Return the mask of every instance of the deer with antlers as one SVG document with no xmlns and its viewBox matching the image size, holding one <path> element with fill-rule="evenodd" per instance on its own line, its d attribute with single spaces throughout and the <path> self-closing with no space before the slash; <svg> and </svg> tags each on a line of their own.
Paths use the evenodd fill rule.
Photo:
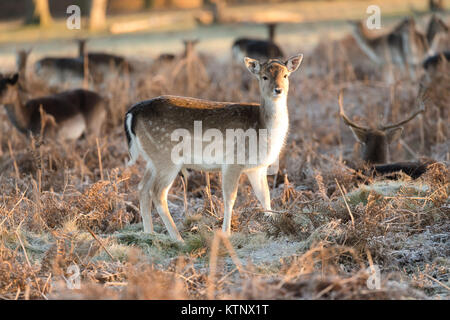
<svg viewBox="0 0 450 320">
<path fill-rule="evenodd" d="M 216 102 L 185 97 L 163 96 L 137 103 L 125 114 L 124 125 L 131 159 L 129 164 L 135 163 L 138 157 L 142 156 L 147 164 L 145 173 L 139 185 L 141 215 L 143 219 L 144 232 L 153 232 L 151 213 L 151 204 L 152 200 L 172 239 L 182 240 L 168 209 L 167 194 L 173 182 L 180 170 L 187 169 L 210 171 L 221 171 L 224 209 L 223 231 L 230 234 L 232 210 L 236 198 L 239 179 L 242 173 L 246 174 L 259 201 L 267 212 L 271 210 L 270 195 L 267 180 L 267 169 L 277 158 L 283 146 L 288 130 L 288 120 L 287 97 L 289 85 L 288 77 L 300 66 L 303 56 L 298 54 L 286 60 L 272 59 L 264 63 L 250 58 L 245 59 L 246 68 L 260 81 L 261 104 Z M 198 138 L 199 123 L 204 131 L 216 136 L 226 136 L 227 149 L 220 143 L 212 154 L 210 147 L 203 145 L 202 138 Z M 238 139 L 234 134 L 238 132 L 247 135 L 257 132 L 268 134 L 256 136 L 251 144 L 249 138 Z M 179 158 L 178 141 L 180 138 L 190 144 Z M 249 147 L 261 146 L 259 150 L 250 151 Z M 190 142 L 193 135 L 194 148 L 192 153 Z"/>
<path fill-rule="evenodd" d="M 16 129 L 25 134 L 39 135 L 43 137 L 49 137 L 60 140 L 76 140 L 84 133 L 96 135 L 100 134 L 101 127 L 106 116 L 105 100 L 96 93 L 91 91 L 80 89 L 62 92 L 61 93 L 28 100 L 23 91 L 19 87 L 19 73 L 9 76 L 4 76 L 0 74 L 0 104 L 4 105 L 9 119 Z"/>
<path fill-rule="evenodd" d="M 404 162 L 388 163 L 390 159 L 389 152 L 389 145 L 400 137 L 403 131 L 403 125 L 414 119 L 418 115 L 425 111 L 425 107 L 422 99 L 418 99 L 420 107 L 405 119 L 396 123 L 387 125 L 380 125 L 376 128 L 366 127 L 359 125 L 346 116 L 343 105 L 343 95 L 341 91 L 338 98 L 339 104 L 340 116 L 344 122 L 351 130 L 355 138 L 362 146 L 362 160 L 373 169 L 374 173 L 379 174 L 384 174 L 402 171 L 415 179 L 425 172 L 426 168 L 431 162 L 429 161 Z"/>
</svg>

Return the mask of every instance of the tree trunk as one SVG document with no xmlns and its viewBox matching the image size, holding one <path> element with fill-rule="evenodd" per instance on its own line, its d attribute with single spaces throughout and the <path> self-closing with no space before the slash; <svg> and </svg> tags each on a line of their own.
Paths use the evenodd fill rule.
<svg viewBox="0 0 450 320">
<path fill-rule="evenodd" d="M 92 0 L 91 5 L 89 23 L 89 29 L 95 31 L 104 29 L 106 26 L 106 18 L 107 0 Z"/>
<path fill-rule="evenodd" d="M 443 0 L 429 0 L 429 7 L 432 12 L 440 11 L 444 11 L 444 9 Z"/>
<path fill-rule="evenodd" d="M 224 1 L 220 0 L 211 0 L 211 8 L 213 16 L 213 23 L 219 23 L 223 22 L 223 12 L 226 6 L 226 4 Z"/>
<path fill-rule="evenodd" d="M 28 24 L 40 24 L 40 26 L 46 27 L 52 24 L 52 19 L 49 8 L 48 0 L 27 0 L 27 15 L 25 23 Z"/>
</svg>

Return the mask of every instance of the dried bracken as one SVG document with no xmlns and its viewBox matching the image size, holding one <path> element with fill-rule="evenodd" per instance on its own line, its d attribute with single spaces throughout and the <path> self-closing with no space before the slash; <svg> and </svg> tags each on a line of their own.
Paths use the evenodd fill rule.
<svg viewBox="0 0 450 320">
<path fill-rule="evenodd" d="M 361 121 L 377 118 L 382 113 L 385 122 L 396 122 L 412 110 L 418 90 L 418 82 L 404 78 L 399 85 L 387 86 L 364 75 L 365 70 L 350 65 L 354 49 L 349 39 L 322 51 L 322 56 L 305 53 L 305 72 L 292 76 L 289 100 L 291 126 L 288 141 L 281 157 L 279 175 L 269 178 L 275 219 L 265 219 L 245 177 L 241 178 L 232 224 L 233 235 L 227 240 L 215 234 L 221 225 L 223 209 L 220 174 L 210 173 L 207 186 L 205 173 L 191 172 L 187 187 L 181 177 L 176 179 L 169 194 L 170 210 L 186 244 L 180 244 L 169 240 L 159 217 L 154 213 L 156 235 L 142 234 L 137 186 L 144 169 L 142 163 L 130 168 L 125 166 L 128 157 L 122 122 L 126 110 L 132 103 L 162 94 L 188 95 L 219 101 L 257 101 L 259 95 L 253 82 L 246 91 L 241 88 L 240 74 L 215 57 L 180 57 L 169 63 L 157 63 L 130 78 L 120 77 L 106 84 L 103 91 L 109 93 L 109 113 L 103 136 L 97 141 L 88 138 L 70 143 L 30 140 L 14 130 L 1 110 L 0 143 L 0 299 L 204 299 L 208 298 L 279 299 L 449 299 L 450 187 L 448 129 L 448 102 L 450 95 L 445 72 L 423 82 L 430 97 L 423 119 L 423 129 L 406 124 L 402 141 L 391 146 L 391 157 L 400 160 L 424 155 L 437 161 L 417 180 L 401 174 L 397 180 L 367 176 L 344 165 L 354 160 L 354 138 L 339 120 L 337 98 L 340 90 L 346 88 L 346 108 Z M 377 265 L 381 271 L 381 288 L 373 291 L 367 285 L 370 265 Z M 69 289 L 68 285 L 74 280 L 73 264 L 78 267 L 81 289 Z M 323 59 L 336 46 L 346 54 Z M 196 84 L 209 78 L 208 86 L 186 86 L 185 78 Z M 212 278 L 210 262 L 215 266 Z"/>
</svg>

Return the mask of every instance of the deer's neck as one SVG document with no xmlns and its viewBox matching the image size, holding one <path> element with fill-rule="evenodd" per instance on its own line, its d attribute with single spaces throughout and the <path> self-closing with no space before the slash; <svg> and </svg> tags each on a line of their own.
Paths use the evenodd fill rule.
<svg viewBox="0 0 450 320">
<path fill-rule="evenodd" d="M 287 97 L 281 97 L 275 100 L 271 99 L 261 98 L 261 111 L 260 116 L 262 121 L 267 129 L 271 129 L 272 127 L 276 126 L 285 121 L 288 121 Z"/>
<path fill-rule="evenodd" d="M 11 122 L 19 131 L 23 132 L 27 131 L 30 123 L 31 113 L 27 109 L 24 102 L 25 97 L 23 97 L 24 93 L 22 93 L 18 90 L 14 93 L 15 97 L 13 104 L 5 104 L 7 115 Z"/>
<path fill-rule="evenodd" d="M 287 105 L 287 97 L 283 97 L 277 100 L 267 99 L 262 99 L 261 103 L 260 120 L 263 128 L 267 129 L 268 135 L 268 154 L 267 161 L 270 163 L 274 162 L 279 154 L 285 142 L 289 126 L 288 110 Z"/>
</svg>

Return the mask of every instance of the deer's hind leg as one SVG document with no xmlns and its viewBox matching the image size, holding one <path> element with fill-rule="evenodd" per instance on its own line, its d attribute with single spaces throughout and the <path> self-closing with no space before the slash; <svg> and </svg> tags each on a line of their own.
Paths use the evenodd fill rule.
<svg viewBox="0 0 450 320">
<path fill-rule="evenodd" d="M 152 174 L 152 168 L 148 165 L 142 179 L 138 187 L 140 195 L 140 212 L 143 222 L 144 233 L 153 233 L 153 226 L 151 212 L 152 207 L 151 194 L 151 188 L 153 184 L 154 180 L 154 174 Z"/>
<path fill-rule="evenodd" d="M 169 233 L 170 237 L 176 240 L 183 241 L 178 231 L 168 208 L 167 198 L 168 192 L 173 182 L 177 176 L 180 169 L 179 167 L 171 166 L 169 168 L 165 168 L 161 170 L 155 169 L 155 175 L 154 182 L 152 188 L 152 194 L 153 202 L 159 214 L 162 219 L 165 226 Z"/>
</svg>

